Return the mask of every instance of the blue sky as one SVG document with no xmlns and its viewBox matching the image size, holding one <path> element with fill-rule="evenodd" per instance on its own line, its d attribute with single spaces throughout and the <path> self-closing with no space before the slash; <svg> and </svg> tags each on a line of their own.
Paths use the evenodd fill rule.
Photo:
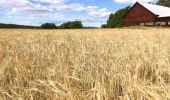
<svg viewBox="0 0 170 100">
<path fill-rule="evenodd" d="M 129 5 L 133 5 L 133 3 L 137 1 L 144 2 L 156 2 L 159 0 L 0 0 L 0 23 L 9 23 L 27 25 L 41 25 L 42 23 L 49 22 L 56 23 L 54 24 L 59 25 L 64 22 L 78 20 L 83 21 L 81 22 L 86 26 L 93 26 L 97 27 L 101 25 L 101 23 L 106 23 L 106 19 L 107 20 L 110 13 L 113 13 L 119 9 L 125 7 Z"/>
</svg>

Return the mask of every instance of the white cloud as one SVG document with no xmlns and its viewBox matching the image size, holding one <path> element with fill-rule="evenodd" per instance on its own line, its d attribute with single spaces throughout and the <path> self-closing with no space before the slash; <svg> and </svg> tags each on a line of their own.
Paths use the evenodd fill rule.
<svg viewBox="0 0 170 100">
<path fill-rule="evenodd" d="M 84 7 L 79 4 L 68 4 L 70 5 L 66 4 L 62 4 L 64 5 L 54 5 L 54 9 L 60 11 L 80 11 L 84 10 Z"/>
<path fill-rule="evenodd" d="M 48 3 L 48 8 L 52 10 L 63 11 L 76 11 L 74 12 L 83 11 L 93 11 L 97 9 L 99 7 L 95 6 L 84 6 L 78 3 L 74 3 L 66 2 L 69 0 L 32 0 L 35 1 L 42 3 Z"/>
<path fill-rule="evenodd" d="M 124 3 L 129 3 L 142 2 L 153 2 L 157 0 L 114 0 L 115 2 Z"/>
<path fill-rule="evenodd" d="M 86 9 L 86 11 L 94 11 L 99 7 L 95 6 L 87 6 Z"/>
<path fill-rule="evenodd" d="M 12 8 L 12 13 L 14 13 L 19 9 L 16 8 Z"/>
<path fill-rule="evenodd" d="M 110 16 L 108 15 L 112 12 L 106 12 L 94 11 L 95 12 L 91 12 L 87 13 L 91 16 L 96 17 L 102 18 L 100 17 L 105 17 Z"/>
<path fill-rule="evenodd" d="M 55 8 L 53 9 L 60 11 L 77 11 L 75 12 L 82 11 L 93 11 L 97 9 L 97 7 L 95 6 L 88 6 L 86 7 L 81 5 L 77 3 L 78 4 L 66 4 L 55 6 Z"/>
<path fill-rule="evenodd" d="M 37 4 L 37 5 L 32 3 L 28 0 L 1 0 L 0 3 L 0 5 L 7 7 L 12 9 L 12 12 L 21 11 L 44 11 L 42 12 L 46 11 L 50 11 L 49 10 L 47 7 L 43 6 L 39 5 L 41 4 Z"/>
<path fill-rule="evenodd" d="M 99 9 L 99 11 L 103 12 L 107 11 L 107 8 L 101 8 L 103 9 Z"/>
<path fill-rule="evenodd" d="M 101 8 L 103 9 L 99 9 L 96 11 L 87 12 L 89 13 L 87 14 L 93 17 L 102 18 L 106 18 L 107 17 L 112 13 L 114 13 L 109 11 L 108 12 L 107 8 Z"/>
<path fill-rule="evenodd" d="M 43 12 L 47 11 L 45 12 L 56 11 L 73 11 L 77 12 L 82 11 L 94 11 L 99 7 L 95 6 L 84 6 L 78 3 L 71 3 L 66 1 L 68 0 L 31 0 L 34 1 L 39 2 L 39 4 L 36 3 L 36 4 L 33 3 L 28 0 L 0 0 L 0 5 L 10 8 L 15 12 L 16 11 L 26 11 L 31 12 L 36 11 Z M 43 3 L 49 3 L 46 5 L 40 5 Z"/>
</svg>

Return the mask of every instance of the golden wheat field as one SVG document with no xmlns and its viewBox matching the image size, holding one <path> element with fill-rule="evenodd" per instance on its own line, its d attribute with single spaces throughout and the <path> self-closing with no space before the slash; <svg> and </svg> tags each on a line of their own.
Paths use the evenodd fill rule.
<svg viewBox="0 0 170 100">
<path fill-rule="evenodd" d="M 170 29 L 142 28 L 140 29 L 105 29 L 73 30 L 39 30 L 1 29 L 0 32 L 0 100 L 170 100 Z"/>
</svg>

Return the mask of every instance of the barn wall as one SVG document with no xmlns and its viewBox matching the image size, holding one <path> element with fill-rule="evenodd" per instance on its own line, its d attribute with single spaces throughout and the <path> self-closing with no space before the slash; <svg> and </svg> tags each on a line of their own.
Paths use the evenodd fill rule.
<svg viewBox="0 0 170 100">
<path fill-rule="evenodd" d="M 125 27 L 129 26 L 138 25 L 142 23 L 148 23 L 152 24 L 152 21 L 154 25 L 156 18 L 156 16 L 155 15 L 145 8 L 138 3 L 137 2 L 134 6 L 128 13 L 124 18 L 123 20 L 123 24 Z"/>
</svg>

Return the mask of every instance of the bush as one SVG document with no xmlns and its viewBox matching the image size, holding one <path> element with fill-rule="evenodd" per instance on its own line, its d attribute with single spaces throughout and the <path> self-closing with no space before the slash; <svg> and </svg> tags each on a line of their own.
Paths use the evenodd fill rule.
<svg viewBox="0 0 170 100">
<path fill-rule="evenodd" d="M 107 28 L 107 24 L 104 24 L 100 27 L 103 28 Z"/>
<path fill-rule="evenodd" d="M 41 25 L 41 28 L 44 29 L 56 29 L 57 28 L 55 24 L 53 23 L 45 23 Z"/>
<path fill-rule="evenodd" d="M 83 26 L 81 22 L 82 21 L 70 21 L 66 23 L 63 23 L 60 27 L 60 28 L 69 29 L 76 29 L 83 28 Z"/>
</svg>

